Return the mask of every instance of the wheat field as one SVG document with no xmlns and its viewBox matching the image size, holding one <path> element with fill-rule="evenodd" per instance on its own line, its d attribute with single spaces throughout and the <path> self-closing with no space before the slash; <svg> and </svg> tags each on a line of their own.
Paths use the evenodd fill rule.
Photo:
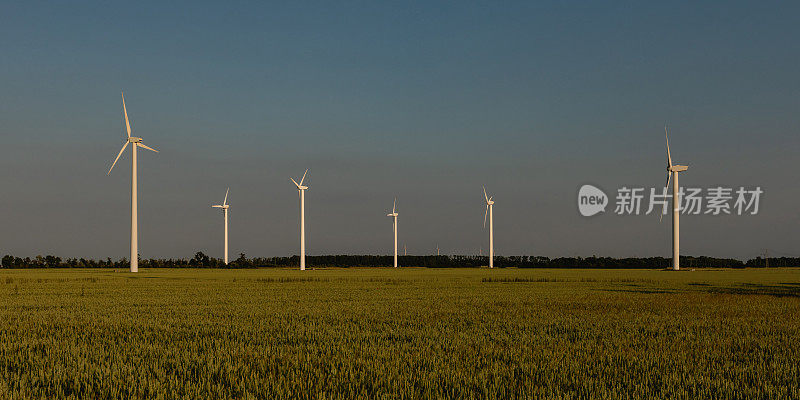
<svg viewBox="0 0 800 400">
<path fill-rule="evenodd" d="M 0 270 L 0 399 L 246 399 L 299 398 L 308 399 L 463 398 L 595 399 L 800 398 L 800 269 L 761 269 L 672 271 L 650 270 L 460 269 L 377 268 L 298 271 L 282 269 L 236 270 L 143 270 L 138 274 L 99 269 Z"/>
</svg>

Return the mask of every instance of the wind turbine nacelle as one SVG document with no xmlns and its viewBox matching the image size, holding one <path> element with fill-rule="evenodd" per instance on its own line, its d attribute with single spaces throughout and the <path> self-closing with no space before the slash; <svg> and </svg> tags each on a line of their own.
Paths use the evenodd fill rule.
<svg viewBox="0 0 800 400">
<path fill-rule="evenodd" d="M 128 142 L 133 143 L 138 143 L 142 142 L 142 138 L 136 137 L 129 137 L 128 140 Z"/>
<path fill-rule="evenodd" d="M 667 170 L 674 172 L 682 172 L 688 170 L 688 166 L 680 165 L 675 165 L 670 168 Z"/>
</svg>

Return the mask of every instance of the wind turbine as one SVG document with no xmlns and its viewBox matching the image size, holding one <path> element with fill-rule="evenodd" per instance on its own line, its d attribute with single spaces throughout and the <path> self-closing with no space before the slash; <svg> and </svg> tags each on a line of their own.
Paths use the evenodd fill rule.
<svg viewBox="0 0 800 400">
<path fill-rule="evenodd" d="M 223 212 L 224 218 L 224 259 L 225 265 L 228 265 L 228 213 L 229 205 L 227 204 L 227 200 L 229 189 L 228 188 L 222 205 L 212 205 L 212 207 L 217 208 L 221 208 Z"/>
<path fill-rule="evenodd" d="M 671 155 L 669 147 L 668 132 L 666 125 L 665 126 L 665 133 L 667 149 L 667 169 L 668 179 L 664 190 L 668 192 L 670 180 L 674 174 L 672 195 L 673 213 L 673 270 L 677 271 L 680 269 L 679 262 L 680 253 L 679 248 L 679 223 L 680 199 L 678 177 L 679 172 L 682 172 L 688 170 L 688 166 L 672 164 Z M 666 213 L 662 211 L 660 221 L 663 219 L 663 214 Z M 666 208 L 666 203 L 663 207 Z"/>
<path fill-rule="evenodd" d="M 493 197 L 489 197 L 487 194 L 484 185 L 483 189 L 486 203 L 486 208 L 484 222 L 484 230 L 486 227 L 486 219 L 488 214 L 489 226 L 489 268 L 493 268 L 493 258 L 494 254 L 493 241 L 493 203 L 494 205 Z"/>
<path fill-rule="evenodd" d="M 393 217 L 393 221 L 394 243 L 394 268 L 398 268 L 398 258 L 397 235 L 397 218 L 399 214 L 396 211 L 396 197 L 394 201 L 392 213 L 386 215 L 389 217 Z"/>
<path fill-rule="evenodd" d="M 156 152 L 158 151 L 143 144 L 141 138 L 131 136 L 131 130 L 124 99 L 124 93 L 122 93 L 122 100 L 127 132 L 127 139 L 107 174 L 109 176 L 111 171 L 125 150 L 129 143 L 132 143 L 132 160 L 131 203 L 131 230 L 130 253 L 130 272 L 138 272 L 138 214 L 137 191 L 137 148 L 139 147 Z"/>
<path fill-rule="evenodd" d="M 299 184 L 292 178 L 289 179 L 297 186 L 299 192 L 300 206 L 300 271 L 305 270 L 305 238 L 304 197 L 304 193 L 308 188 L 307 186 L 303 186 L 303 182 L 308 170 L 307 168 Z"/>
</svg>

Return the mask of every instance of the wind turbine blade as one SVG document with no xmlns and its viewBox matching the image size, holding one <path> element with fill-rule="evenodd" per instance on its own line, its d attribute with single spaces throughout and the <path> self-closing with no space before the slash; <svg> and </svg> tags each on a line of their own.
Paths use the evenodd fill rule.
<svg viewBox="0 0 800 400">
<path fill-rule="evenodd" d="M 212 207 L 217 208 L 221 208 L 224 206 L 220 205 L 212 205 Z"/>
<path fill-rule="evenodd" d="M 229 187 L 226 191 L 226 194 L 224 200 L 223 205 L 227 205 L 227 200 L 229 189 Z"/>
<path fill-rule="evenodd" d="M 487 204 L 489 200 L 485 189 L 485 185 L 483 188 L 484 196 L 485 196 L 485 200 L 487 201 Z"/>
<path fill-rule="evenodd" d="M 308 171 L 308 169 L 306 169 L 304 173 L 303 177 L 302 177 L 299 185 L 302 185 L 305 177 L 306 177 L 306 175 Z"/>
<path fill-rule="evenodd" d="M 483 225 L 485 229 L 486 226 L 486 220 L 487 218 L 489 205 L 487 203 L 485 211 L 484 223 Z"/>
<path fill-rule="evenodd" d="M 154 152 L 158 152 L 158 151 L 143 144 L 143 143 L 140 142 L 136 144 L 141 147 L 149 150 Z"/>
<path fill-rule="evenodd" d="M 396 199 L 395 197 L 394 201 L 392 214 L 396 213 Z"/>
<path fill-rule="evenodd" d="M 126 141 L 118 155 L 112 165 L 107 174 L 108 175 L 110 175 L 111 170 L 112 170 L 116 163 L 119 159 L 123 153 L 127 146 L 129 142 Z"/>
<path fill-rule="evenodd" d="M 298 187 L 298 189 L 300 188 L 300 184 L 299 184 L 292 178 L 289 179 Z"/>
<path fill-rule="evenodd" d="M 671 156 L 669 147 L 668 134 L 667 127 L 665 124 L 665 133 L 667 149 L 667 157 L 668 167 L 671 168 L 672 166 Z"/>
<path fill-rule="evenodd" d="M 120 92 L 122 93 L 122 99 L 124 112 L 126 125 L 127 131 L 127 136 L 131 138 L 131 130 L 127 113 L 124 97 L 124 92 Z"/>
<path fill-rule="evenodd" d="M 665 186 L 665 194 L 669 192 L 669 185 L 671 178 L 672 172 L 668 170 L 668 178 L 667 182 Z M 660 214 L 660 218 L 659 222 L 663 221 L 663 216 L 667 207 L 667 204 L 665 203 L 662 208 L 662 212 Z"/>
</svg>

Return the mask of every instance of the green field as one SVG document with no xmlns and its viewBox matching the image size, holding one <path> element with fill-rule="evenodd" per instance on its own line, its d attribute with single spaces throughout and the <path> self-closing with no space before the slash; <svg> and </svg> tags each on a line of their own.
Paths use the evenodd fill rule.
<svg viewBox="0 0 800 400">
<path fill-rule="evenodd" d="M 0 270 L 0 399 L 48 398 L 122 399 L 127 398 L 341 398 L 548 398 L 779 399 L 800 398 L 800 269 L 704 270 L 700 271 L 488 269 L 443 270 L 402 268 L 395 269 L 263 270 L 145 270 L 136 275 L 108 270 Z"/>
</svg>

